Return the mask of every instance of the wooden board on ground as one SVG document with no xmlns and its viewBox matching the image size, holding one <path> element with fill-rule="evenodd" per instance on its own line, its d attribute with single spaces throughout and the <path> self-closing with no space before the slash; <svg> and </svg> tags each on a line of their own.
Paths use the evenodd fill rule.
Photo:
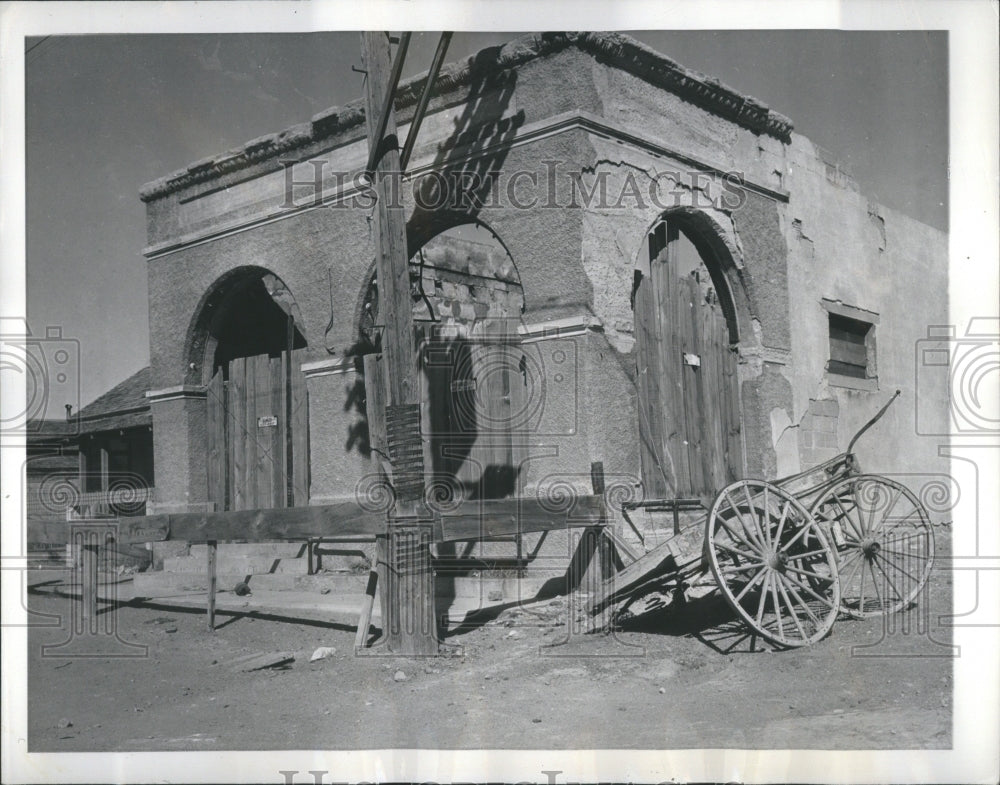
<svg viewBox="0 0 1000 785">
<path fill-rule="evenodd" d="M 255 653 L 235 658 L 222 664 L 229 669 L 241 672 L 250 672 L 269 668 L 288 667 L 295 659 L 294 654 L 290 652 L 274 652 L 270 653 Z"/>
<path fill-rule="evenodd" d="M 705 563 L 702 556 L 702 549 L 704 541 L 704 526 L 698 524 L 685 527 L 679 535 L 675 535 L 619 571 L 604 583 L 600 592 L 593 596 L 588 605 L 590 611 L 595 612 L 616 599 L 635 592 L 648 583 L 661 580 L 672 573 L 686 580 L 705 571 Z"/>
</svg>

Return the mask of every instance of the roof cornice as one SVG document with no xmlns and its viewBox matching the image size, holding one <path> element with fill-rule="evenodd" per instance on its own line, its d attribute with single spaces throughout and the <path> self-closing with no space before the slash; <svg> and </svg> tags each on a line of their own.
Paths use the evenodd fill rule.
<svg viewBox="0 0 1000 785">
<path fill-rule="evenodd" d="M 793 127 L 791 121 L 756 99 L 739 93 L 713 78 L 687 68 L 626 35 L 606 32 L 562 32 L 525 35 L 500 46 L 487 48 L 442 68 L 435 83 L 434 94 L 441 95 L 469 85 L 476 79 L 488 78 L 574 46 L 603 62 L 627 72 L 756 133 L 769 135 L 788 143 Z M 361 126 L 365 120 L 364 102 L 359 99 L 341 107 L 335 107 L 315 115 L 312 120 L 270 135 L 260 137 L 220 155 L 200 160 L 174 173 L 146 184 L 140 190 L 140 199 L 147 202 L 342 134 Z M 395 108 L 400 112 L 416 105 L 427 77 L 426 72 L 402 83 L 397 90 Z"/>
</svg>

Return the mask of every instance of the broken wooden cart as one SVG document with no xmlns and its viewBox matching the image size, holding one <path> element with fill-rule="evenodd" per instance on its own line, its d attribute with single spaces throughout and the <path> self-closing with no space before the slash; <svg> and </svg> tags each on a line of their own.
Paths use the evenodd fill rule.
<svg viewBox="0 0 1000 785">
<path fill-rule="evenodd" d="M 910 607 L 928 582 L 934 555 L 933 531 L 926 510 L 910 490 L 888 477 L 862 473 L 852 449 L 860 436 L 878 422 L 900 391 L 851 439 L 846 452 L 806 472 L 772 482 L 750 479 L 733 482 L 718 493 L 702 521 L 680 529 L 677 513 L 682 506 L 690 510 L 692 500 L 667 500 L 622 505 L 626 520 L 630 509 L 653 506 L 675 512 L 675 534 L 612 576 L 588 605 L 592 613 L 603 612 L 610 626 L 635 613 L 641 599 L 651 594 L 671 594 L 678 602 L 716 590 L 753 633 L 782 647 L 806 646 L 824 638 L 840 613 L 859 618 L 889 614 Z"/>
</svg>

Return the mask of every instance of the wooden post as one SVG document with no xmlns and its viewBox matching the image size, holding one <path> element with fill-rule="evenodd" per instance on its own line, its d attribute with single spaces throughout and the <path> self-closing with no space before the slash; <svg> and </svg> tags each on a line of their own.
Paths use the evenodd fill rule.
<svg viewBox="0 0 1000 785">
<path fill-rule="evenodd" d="M 217 541 L 211 540 L 207 542 L 207 571 L 208 575 L 207 618 L 208 631 L 213 632 L 215 628 L 216 594 L 217 590 Z"/>
<path fill-rule="evenodd" d="M 107 498 L 110 482 L 110 457 L 107 445 L 100 447 L 100 481 L 102 500 L 102 505 L 107 502 Z M 97 510 L 92 510 L 92 513 L 96 514 Z"/>
<path fill-rule="evenodd" d="M 390 461 L 396 502 L 388 517 L 387 590 L 386 646 L 395 653 L 415 656 L 439 652 L 433 608 L 434 592 L 429 546 L 432 521 L 423 501 L 423 463 L 419 429 L 419 390 L 414 342 L 405 217 L 400 191 L 400 162 L 392 96 L 396 86 L 390 76 L 391 58 L 389 39 L 384 32 L 361 33 L 363 63 L 366 70 L 366 122 L 377 203 L 377 236 L 376 265 L 380 305 L 379 313 L 384 325 L 382 347 L 386 362 L 387 422 Z"/>
<path fill-rule="evenodd" d="M 293 351 L 294 347 L 294 320 L 289 307 L 286 322 L 286 359 L 284 367 L 285 376 L 284 380 L 284 391 L 285 411 L 281 413 L 284 419 L 285 446 L 284 444 L 285 456 L 284 464 L 286 468 L 284 493 L 285 497 L 285 506 L 292 507 L 297 503 L 294 497 L 294 452 L 292 418 L 293 405 L 292 400 Z"/>
<path fill-rule="evenodd" d="M 614 542 L 607 534 L 608 522 L 606 515 L 603 515 L 597 528 L 598 535 L 597 552 L 600 558 L 601 578 L 605 581 L 612 577 L 616 571 L 616 558 Z M 603 462 L 592 462 L 591 467 L 592 490 L 595 496 L 603 496 L 605 492 L 605 482 Z"/>
<path fill-rule="evenodd" d="M 365 594 L 357 628 L 355 642 L 355 650 L 358 651 L 364 648 L 366 643 L 378 585 L 378 571 L 374 567 L 369 573 Z"/>
<path fill-rule="evenodd" d="M 84 634 L 97 634 L 98 630 L 97 619 L 98 569 L 98 547 L 99 538 L 96 533 L 83 529 L 77 533 L 82 545 L 80 557 L 81 569 L 81 610 L 83 629 Z"/>
</svg>

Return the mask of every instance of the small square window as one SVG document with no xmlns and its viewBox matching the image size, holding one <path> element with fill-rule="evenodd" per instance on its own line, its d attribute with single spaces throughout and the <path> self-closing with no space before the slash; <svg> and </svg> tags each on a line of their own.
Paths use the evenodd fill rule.
<svg viewBox="0 0 1000 785">
<path fill-rule="evenodd" d="M 829 332 L 830 358 L 828 366 L 828 373 L 860 379 L 874 378 L 874 324 L 830 312 L 829 317 Z"/>
</svg>

